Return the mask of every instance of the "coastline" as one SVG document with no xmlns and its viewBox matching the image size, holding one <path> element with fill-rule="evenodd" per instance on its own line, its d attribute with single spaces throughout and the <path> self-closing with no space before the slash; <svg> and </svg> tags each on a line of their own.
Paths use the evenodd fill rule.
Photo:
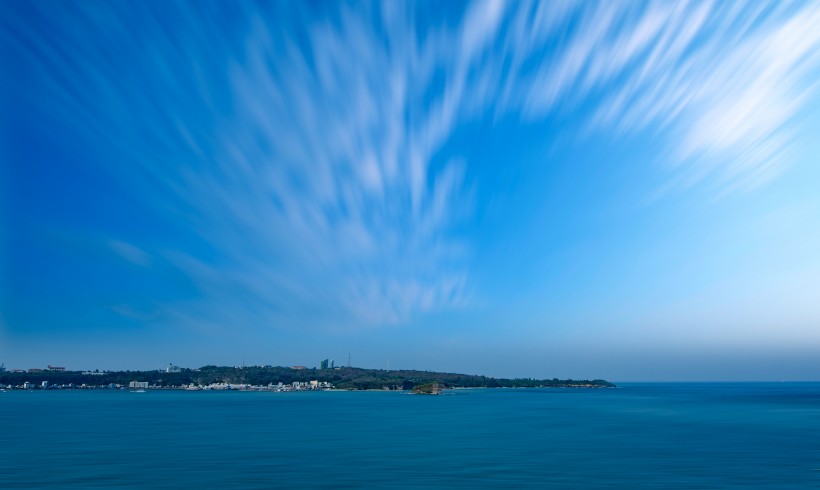
<svg viewBox="0 0 820 490">
<path fill-rule="evenodd" d="M 408 391 L 417 386 L 435 383 L 443 389 L 488 388 L 588 388 L 615 387 L 613 383 L 604 380 L 574 379 L 493 378 L 479 375 L 413 370 L 384 370 L 347 367 L 339 368 L 314 368 L 275 366 L 230 367 L 208 366 L 194 369 L 169 366 L 166 370 L 144 371 L 76 371 L 32 369 L 0 372 L 0 388 L 34 390 L 73 389 L 115 389 L 126 388 L 149 389 L 210 390 L 283 391 L 302 391 L 331 389 L 354 391 Z"/>
</svg>

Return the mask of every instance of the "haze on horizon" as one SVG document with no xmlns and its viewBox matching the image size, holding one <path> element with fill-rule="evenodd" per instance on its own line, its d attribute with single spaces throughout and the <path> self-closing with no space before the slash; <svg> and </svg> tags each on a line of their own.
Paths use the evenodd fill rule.
<svg viewBox="0 0 820 490">
<path fill-rule="evenodd" d="M 8 1 L 0 3 L 0 158 L 0 360 L 8 367 L 66 366 L 73 369 L 155 369 L 166 365 L 317 364 L 323 358 L 375 368 L 412 368 L 514 377 L 604 378 L 610 380 L 816 380 L 820 377 L 820 108 L 820 5 L 816 2 L 574 2 L 178 2 Z"/>
</svg>

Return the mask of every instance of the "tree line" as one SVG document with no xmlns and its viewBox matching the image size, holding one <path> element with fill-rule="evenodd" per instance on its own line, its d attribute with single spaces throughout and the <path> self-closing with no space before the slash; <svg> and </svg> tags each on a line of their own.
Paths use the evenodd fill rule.
<svg viewBox="0 0 820 490">
<path fill-rule="evenodd" d="M 183 369 L 179 372 L 149 371 L 118 371 L 89 374 L 78 371 L 44 371 L 37 373 L 22 373 L 8 372 L 0 373 L 0 385 L 20 385 L 27 381 L 40 385 L 45 380 L 51 385 L 94 386 L 116 384 L 127 386 L 131 381 L 147 382 L 153 386 L 168 387 L 190 385 L 206 385 L 218 383 L 264 385 L 280 383 L 307 382 L 313 380 L 330 383 L 340 389 L 396 389 L 411 390 L 414 386 L 438 382 L 444 387 L 455 388 L 484 387 L 488 388 L 507 387 L 515 388 L 526 387 L 612 387 L 616 385 L 603 380 L 544 379 L 522 378 L 510 379 L 473 375 L 412 370 L 387 370 L 344 367 L 329 369 L 293 369 L 289 367 L 223 367 L 210 365 L 195 369 Z"/>
</svg>

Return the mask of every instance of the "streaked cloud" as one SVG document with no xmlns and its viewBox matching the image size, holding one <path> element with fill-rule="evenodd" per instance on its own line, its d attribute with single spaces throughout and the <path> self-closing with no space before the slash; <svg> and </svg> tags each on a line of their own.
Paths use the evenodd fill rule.
<svg viewBox="0 0 820 490">
<path fill-rule="evenodd" d="M 140 266 L 146 267 L 151 264 L 151 259 L 149 255 L 141 249 L 129 243 L 117 240 L 110 240 L 108 244 L 109 246 L 114 252 L 127 261 Z"/>
<path fill-rule="evenodd" d="M 670 188 L 710 184 L 716 194 L 754 187 L 778 174 L 789 162 L 784 158 L 801 129 L 795 122 L 816 94 L 820 41 L 820 8 L 816 3 L 660 2 L 480 1 L 457 6 L 452 16 L 419 11 L 424 7 L 396 2 L 352 6 L 328 4 L 323 12 L 309 16 L 296 5 L 226 7 L 215 4 L 33 3 L 15 26 L 5 20 L 3 39 L 26 63 L 25 71 L 38 83 L 36 95 L 17 94 L 43 106 L 96 152 L 102 168 L 135 189 L 149 207 L 173 223 L 190 241 L 154 238 L 150 244 L 113 235 L 106 243 L 120 256 L 140 266 L 169 267 L 191 279 L 201 298 L 160 305 L 167 317 L 191 324 L 351 327 L 400 324 L 420 313 L 465 307 L 471 303 L 470 262 L 474 246 L 460 225 L 471 220 L 476 207 L 472 163 L 446 145 L 464 123 L 502 115 L 530 125 L 545 119 L 578 116 L 594 138 L 653 137 L 669 151 L 658 158 L 668 165 Z"/>
<path fill-rule="evenodd" d="M 709 179 L 719 192 L 751 188 L 772 178 L 789 163 L 785 155 L 794 139 L 795 118 L 816 95 L 820 40 L 817 28 L 820 11 L 815 4 L 705 2 L 665 2 L 623 5 L 610 2 L 579 3 L 570 17 L 577 25 L 567 37 L 567 31 L 551 32 L 544 44 L 556 43 L 555 56 L 547 57 L 531 71 L 512 75 L 520 87 L 509 91 L 527 94 L 518 102 L 529 117 L 544 117 L 555 111 L 570 111 L 589 103 L 598 108 L 589 123 L 602 134 L 630 135 L 649 130 L 667 142 L 672 164 L 682 164 L 673 175 L 676 185 L 690 186 Z M 544 56 L 532 43 L 513 44 L 534 57 Z"/>
</svg>

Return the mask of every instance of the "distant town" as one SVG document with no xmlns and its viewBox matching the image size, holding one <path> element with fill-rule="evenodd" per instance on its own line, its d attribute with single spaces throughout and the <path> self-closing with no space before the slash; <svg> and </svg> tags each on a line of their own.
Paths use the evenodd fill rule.
<svg viewBox="0 0 820 490">
<path fill-rule="evenodd" d="M 541 379 L 522 378 L 518 379 L 493 378 L 484 376 L 412 370 L 387 370 L 358 368 L 349 366 L 337 367 L 332 359 L 323 359 L 318 368 L 309 368 L 303 365 L 283 366 L 262 365 L 246 366 L 205 366 L 198 368 L 185 368 L 169 363 L 165 368 L 147 371 L 70 370 L 63 366 L 49 365 L 45 368 L 8 369 L 0 363 L 0 390 L 120 389 L 125 390 L 230 390 L 284 392 L 333 390 L 413 390 L 416 386 L 434 383 L 443 389 L 480 387 L 491 388 L 528 388 L 539 387 L 562 388 L 591 388 L 614 387 L 612 383 L 603 380 Z"/>
<path fill-rule="evenodd" d="M 91 383 L 68 383 L 58 384 L 48 380 L 43 380 L 38 382 L 25 381 L 20 384 L 4 384 L 4 389 L 38 390 L 77 389 L 135 389 L 139 390 L 152 389 L 216 390 L 270 391 L 277 392 L 324 390 L 332 389 L 333 385 L 328 382 L 316 380 L 302 381 L 293 381 L 286 384 L 280 381 L 275 383 L 271 382 L 265 385 L 258 385 L 243 383 L 217 382 L 206 384 L 198 384 L 192 383 L 180 385 L 167 385 L 135 380 L 128 382 L 127 386 L 120 383 L 105 383 L 101 384 Z M 73 373 L 62 366 L 55 366 L 49 365 L 45 368 L 12 369 L 7 371 L 4 362 L 0 366 L 0 376 L 4 373 L 42 375 L 62 373 Z M 122 373 L 113 371 L 87 370 L 77 372 L 82 376 L 106 377 Z M 174 374 L 182 373 L 185 369 L 171 363 L 166 367 L 156 371 L 161 373 Z M 334 369 L 334 361 L 326 359 L 320 362 L 321 369 Z M 306 366 L 296 365 L 289 368 L 295 370 L 306 370 Z M 255 367 L 265 369 L 274 367 L 269 365 L 261 365 Z M 233 369 L 246 369 L 238 366 Z M 201 372 L 198 368 L 193 372 Z"/>
</svg>

